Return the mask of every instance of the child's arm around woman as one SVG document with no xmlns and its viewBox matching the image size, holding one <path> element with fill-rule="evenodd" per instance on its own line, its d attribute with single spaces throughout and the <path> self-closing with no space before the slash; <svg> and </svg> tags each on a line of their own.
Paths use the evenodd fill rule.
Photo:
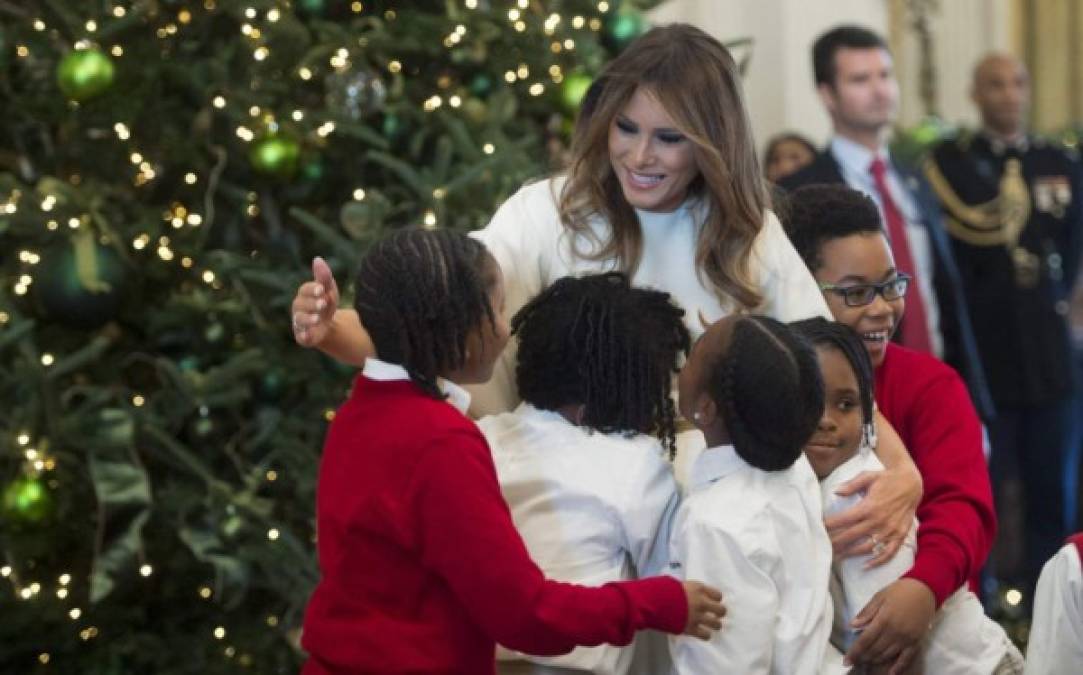
<svg viewBox="0 0 1083 675">
<path fill-rule="evenodd" d="M 479 434 L 463 434 L 445 444 L 429 448 L 418 468 L 412 500 L 416 503 L 422 560 L 443 577 L 475 621 L 500 644 L 519 651 L 538 654 L 560 654 L 579 644 L 627 644 L 637 630 L 651 628 L 673 633 L 696 632 L 704 610 L 720 596 L 696 586 L 682 588 L 674 578 L 660 577 L 610 584 L 594 589 L 546 580 L 528 554 L 500 492 L 489 449 Z"/>
</svg>

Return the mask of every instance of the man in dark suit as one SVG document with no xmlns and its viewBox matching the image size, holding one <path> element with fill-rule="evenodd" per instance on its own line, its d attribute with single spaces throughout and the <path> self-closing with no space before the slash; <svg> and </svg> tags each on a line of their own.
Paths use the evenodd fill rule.
<svg viewBox="0 0 1083 675">
<path fill-rule="evenodd" d="M 845 25 L 824 33 L 813 46 L 814 75 L 822 102 L 832 118 L 834 135 L 826 149 L 808 166 L 779 182 L 787 192 L 803 185 L 822 183 L 844 183 L 865 193 L 879 205 L 898 269 L 912 275 L 916 282 L 907 297 L 907 315 L 895 337 L 906 346 L 933 354 L 954 367 L 967 382 L 975 406 L 984 420 L 990 420 L 994 413 L 950 243 L 943 226 L 939 206 L 925 178 L 894 163 L 887 149 L 887 138 L 898 111 L 899 88 L 893 72 L 891 55 L 883 39 L 865 28 Z"/>
<path fill-rule="evenodd" d="M 1068 321 L 1070 293 L 1077 274 L 1083 228 L 1083 177 L 1075 157 L 1060 146 L 1028 134 L 1024 123 L 1029 101 L 1029 75 L 1020 60 L 1006 54 L 990 54 L 975 67 L 971 94 L 983 121 L 979 132 L 963 133 L 938 145 L 925 164 L 926 173 L 940 200 L 975 327 L 979 349 L 998 415 L 989 428 L 992 445 L 991 470 L 1002 508 L 1014 483 L 1023 487 L 1023 539 L 1011 538 L 1025 552 L 1022 570 L 1011 569 L 1015 551 L 1005 550 L 994 556 L 997 576 L 1032 590 L 1045 561 L 1059 549 L 1066 534 L 1064 477 L 1072 398 L 1075 391 L 1072 345 Z"/>
</svg>

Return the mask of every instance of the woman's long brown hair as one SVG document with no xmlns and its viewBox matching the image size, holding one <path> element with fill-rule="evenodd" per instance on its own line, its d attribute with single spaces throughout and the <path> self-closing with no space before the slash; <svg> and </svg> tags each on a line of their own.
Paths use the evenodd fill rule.
<svg viewBox="0 0 1083 675">
<path fill-rule="evenodd" d="M 632 276 L 642 256 L 643 237 L 635 210 L 627 201 L 609 159 L 608 140 L 611 125 L 638 89 L 643 88 L 661 103 L 680 131 L 694 144 L 694 157 L 699 173 L 688 189 L 704 202 L 706 217 L 698 236 L 695 260 L 700 277 L 711 285 L 724 303 L 731 298 L 739 308 L 752 309 L 764 301 L 749 264 L 754 242 L 762 227 L 770 196 L 763 181 L 743 99 L 739 71 L 732 57 L 721 43 L 697 28 L 683 23 L 652 29 L 630 45 L 601 72 L 586 101 L 576 128 L 567 180 L 558 200 L 563 224 L 576 234 L 596 240 L 590 221 L 598 216 L 610 224 L 610 237 L 587 253 L 576 251 L 586 259 L 617 259 L 620 269 Z"/>
</svg>

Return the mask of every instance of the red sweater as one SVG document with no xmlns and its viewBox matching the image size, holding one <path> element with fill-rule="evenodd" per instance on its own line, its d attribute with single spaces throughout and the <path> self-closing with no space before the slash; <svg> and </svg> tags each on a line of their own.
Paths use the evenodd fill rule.
<svg viewBox="0 0 1083 675">
<path fill-rule="evenodd" d="M 494 673 L 495 641 L 517 651 L 545 655 L 565 653 L 577 645 L 628 644 L 637 630 L 651 628 L 680 634 L 687 618 L 687 601 L 681 584 L 673 578 L 659 577 L 590 588 L 548 581 L 530 558 L 501 495 L 489 447 L 474 423 L 449 404 L 428 397 L 409 381 L 378 381 L 359 376 L 348 401 L 339 410 L 327 435 L 320 467 L 317 495 L 318 553 L 322 576 L 306 610 L 301 643 L 310 656 L 303 673 Z"/>
<path fill-rule="evenodd" d="M 990 550 L 996 531 L 996 519 L 986 462 L 982 452 L 982 428 L 965 385 L 956 372 L 935 358 L 891 343 L 875 376 L 875 396 L 880 411 L 899 433 L 923 478 L 924 493 L 917 510 L 919 524 L 915 564 L 904 576 L 922 581 L 933 591 L 937 606 L 980 571 Z"/>
</svg>

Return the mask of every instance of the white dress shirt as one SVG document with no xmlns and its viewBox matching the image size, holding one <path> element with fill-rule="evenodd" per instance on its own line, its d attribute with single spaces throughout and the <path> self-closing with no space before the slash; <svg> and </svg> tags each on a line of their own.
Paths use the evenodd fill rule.
<svg viewBox="0 0 1083 675">
<path fill-rule="evenodd" d="M 935 262 L 931 242 L 926 228 L 922 223 L 922 216 L 918 207 L 894 166 L 886 147 L 875 154 L 863 145 L 836 135 L 830 142 L 829 149 L 839 165 L 844 181 L 851 187 L 864 193 L 873 199 L 883 215 L 883 205 L 869 167 L 877 155 L 885 160 L 887 170 L 885 179 L 891 196 L 906 222 L 907 239 L 916 269 L 915 280 L 920 289 L 926 312 L 926 319 L 935 356 L 943 356 L 943 338 L 940 329 L 940 312 L 934 285 Z"/>
<path fill-rule="evenodd" d="M 1003 629 L 986 615 L 978 598 L 964 585 L 945 601 L 934 617 L 932 626 L 926 638 L 922 656 L 923 672 L 938 675 L 969 675 L 993 673 L 1007 652 L 1014 649 Z M 875 594 L 898 579 L 912 567 L 917 549 L 916 533 L 918 524 L 915 520 L 901 548 L 891 560 L 877 567 L 864 569 L 872 554 L 833 561 L 831 590 L 835 612 L 832 640 L 843 651 L 849 649 L 857 635 L 849 627 L 852 620 L 867 604 Z M 838 467 L 820 483 L 825 516 L 834 515 L 854 506 L 864 498 L 864 493 L 847 496 L 834 494 L 840 486 L 865 471 L 881 471 L 885 467 L 868 447 L 862 447 L 854 457 Z"/>
<path fill-rule="evenodd" d="M 677 488 L 660 441 L 647 435 L 602 434 L 575 426 L 556 412 L 544 411 L 523 402 L 514 412 L 485 417 L 478 424 L 491 447 L 501 489 L 514 521 L 532 557 L 548 578 L 590 586 L 660 574 L 667 568 L 670 523 L 679 503 Z M 622 648 L 613 646 L 579 647 L 560 657 L 533 657 L 498 648 L 499 672 L 529 673 L 588 672 L 607 674 L 666 672 L 666 641 L 657 634 L 641 633 L 631 647 Z M 663 666 L 647 666 L 661 657 Z"/>
<path fill-rule="evenodd" d="M 589 260 L 572 252 L 596 250 L 596 243 L 581 234 L 574 243 L 560 219 L 557 203 L 565 178 L 557 177 L 523 186 L 499 208 L 486 228 L 471 234 L 486 245 L 502 268 L 506 290 L 506 315 L 511 318 L 524 304 L 562 276 L 578 276 L 616 270 L 616 260 Z M 700 318 L 712 323 L 733 311 L 699 276 L 695 263 L 696 242 L 704 217 L 701 201 L 690 200 L 671 213 L 656 213 L 636 210 L 643 234 L 643 253 L 631 283 L 668 292 L 685 311 L 684 321 L 695 338 L 705 330 Z M 765 299 L 759 312 L 785 322 L 817 316 L 831 317 L 821 291 L 789 241 L 774 213 L 767 212 L 762 230 L 754 244 L 751 269 Z M 475 416 L 512 410 L 519 401 L 514 384 L 516 345 L 513 339 L 505 350 L 488 384 L 473 388 Z M 608 224 L 597 218 L 592 228 L 600 241 L 608 239 Z"/>
<path fill-rule="evenodd" d="M 803 454 L 791 468 L 774 473 L 755 469 L 741 459 L 732 446 L 717 446 L 703 450 L 692 467 L 690 490 L 675 519 L 670 546 L 671 571 L 682 578 L 700 580 L 721 589 L 727 612 L 725 628 L 706 641 L 683 636 L 670 639 L 676 673 L 690 675 L 719 673 L 808 675 L 824 672 L 833 611 L 828 590 L 832 549 L 823 524 L 819 488 L 814 474 Z"/>
<path fill-rule="evenodd" d="M 1025 675 L 1055 675 L 1083 672 L 1083 574 L 1079 552 L 1076 546 L 1068 543 L 1044 565 L 1037 585 L 1031 629 L 1028 645 L 1025 671 Z"/>
</svg>

